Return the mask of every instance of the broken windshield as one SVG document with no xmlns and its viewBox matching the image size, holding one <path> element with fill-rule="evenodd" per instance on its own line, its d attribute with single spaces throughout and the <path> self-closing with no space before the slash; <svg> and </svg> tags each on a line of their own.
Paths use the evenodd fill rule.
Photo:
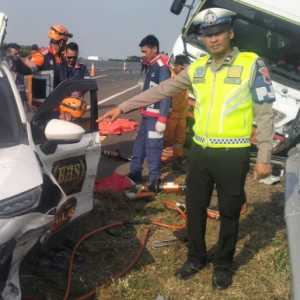
<svg viewBox="0 0 300 300">
<path fill-rule="evenodd" d="M 300 51 L 298 48 L 300 44 L 300 28 L 296 25 L 254 9 L 245 6 L 237 2 L 225 0 L 212 0 L 206 2 L 202 9 L 213 7 L 219 7 L 228 9 L 236 12 L 237 16 L 234 21 L 233 25 L 235 34 L 234 43 L 241 51 L 253 51 L 263 58 L 269 67 L 273 79 L 286 85 L 293 87 L 299 87 L 300 79 Z M 186 41 L 198 47 L 204 47 L 196 36 L 197 30 L 192 24 L 186 33 Z"/>
<path fill-rule="evenodd" d="M 1 106 L 0 113 L 0 148 L 6 147 L 10 147 L 21 143 L 22 135 L 22 128 L 14 96 L 4 72 L 0 68 L 0 108 Z"/>
</svg>

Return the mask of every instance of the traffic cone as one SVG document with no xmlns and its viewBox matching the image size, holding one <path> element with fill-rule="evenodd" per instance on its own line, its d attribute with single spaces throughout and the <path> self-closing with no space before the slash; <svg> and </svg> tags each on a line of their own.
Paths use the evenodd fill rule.
<svg viewBox="0 0 300 300">
<path fill-rule="evenodd" d="M 90 73 L 90 77 L 95 77 L 96 75 L 96 69 L 94 63 L 91 64 Z"/>
<path fill-rule="evenodd" d="M 123 63 L 123 71 L 124 73 L 127 72 L 127 64 L 125 60 Z"/>
</svg>

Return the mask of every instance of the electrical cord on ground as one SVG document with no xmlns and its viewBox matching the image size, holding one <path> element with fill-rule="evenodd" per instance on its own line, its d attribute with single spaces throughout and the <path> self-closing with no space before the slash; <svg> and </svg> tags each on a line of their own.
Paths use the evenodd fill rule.
<svg viewBox="0 0 300 300">
<path fill-rule="evenodd" d="M 121 221 L 115 223 L 109 224 L 96 229 L 82 236 L 76 244 L 72 251 L 72 255 L 71 255 L 67 278 L 67 285 L 64 296 L 63 300 L 68 300 L 70 295 L 72 278 L 72 273 L 76 252 L 82 242 L 94 235 L 102 232 L 106 230 L 111 228 L 123 226 L 131 224 L 135 224 L 127 221 Z M 146 232 L 140 247 L 137 253 L 131 263 L 122 271 L 113 276 L 109 281 L 113 278 L 114 279 L 120 278 L 126 274 L 137 262 L 140 258 L 143 252 L 150 237 L 151 229 L 147 227 Z M 78 300 L 83 300 L 88 299 L 93 296 L 94 296 L 96 292 L 96 288 L 88 293 L 75 299 Z"/>
<path fill-rule="evenodd" d="M 148 220 L 148 219 L 137 221 L 121 221 L 103 226 L 92 231 L 82 236 L 76 244 L 72 251 L 68 272 L 67 279 L 67 285 L 65 293 L 63 300 L 68 300 L 70 294 L 72 277 L 72 273 L 76 252 L 82 242 L 94 235 L 100 233 L 104 231 L 106 232 L 111 228 L 129 225 L 151 224 L 174 231 L 184 229 L 186 225 L 187 216 L 185 212 L 185 205 L 174 201 L 162 201 L 166 208 L 174 210 L 178 213 L 180 217 L 184 222 L 180 224 L 170 224 L 164 223 L 160 220 Z M 146 233 L 141 244 L 139 249 L 131 263 L 122 271 L 116 274 L 105 283 L 109 282 L 113 279 L 117 279 L 125 275 L 137 262 L 140 258 L 145 248 L 150 237 L 151 229 L 147 227 Z M 215 210 L 208 209 L 207 213 L 209 218 L 215 219 L 219 219 L 219 211 Z M 96 292 L 96 288 L 88 293 L 75 299 L 78 300 L 85 300 L 95 295 Z M 241 211 L 242 215 L 246 210 L 246 206 L 244 205 Z"/>
</svg>

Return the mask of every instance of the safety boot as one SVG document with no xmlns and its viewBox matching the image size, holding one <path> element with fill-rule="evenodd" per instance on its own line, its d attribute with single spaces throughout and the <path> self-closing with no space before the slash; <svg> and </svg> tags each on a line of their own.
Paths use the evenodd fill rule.
<svg viewBox="0 0 300 300">
<path fill-rule="evenodd" d="M 228 288 L 232 283 L 232 276 L 233 274 L 231 268 L 228 266 L 215 266 L 213 271 L 212 280 L 212 285 L 214 289 L 217 289 L 222 290 Z"/>
<path fill-rule="evenodd" d="M 176 271 L 175 275 L 177 279 L 184 280 L 188 280 L 198 272 L 204 268 L 207 264 L 206 260 L 202 262 L 197 260 L 187 259 L 187 261 Z"/>
</svg>

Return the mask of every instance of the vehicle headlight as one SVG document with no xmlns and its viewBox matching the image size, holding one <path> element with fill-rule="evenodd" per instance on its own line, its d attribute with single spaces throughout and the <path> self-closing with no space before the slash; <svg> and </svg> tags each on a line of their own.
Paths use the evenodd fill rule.
<svg viewBox="0 0 300 300">
<path fill-rule="evenodd" d="M 0 201 L 0 218 L 5 218 L 17 216 L 25 213 L 37 207 L 39 203 L 42 190 L 41 187 L 39 187 L 23 193 L 10 198 L 4 199 Z"/>
</svg>

